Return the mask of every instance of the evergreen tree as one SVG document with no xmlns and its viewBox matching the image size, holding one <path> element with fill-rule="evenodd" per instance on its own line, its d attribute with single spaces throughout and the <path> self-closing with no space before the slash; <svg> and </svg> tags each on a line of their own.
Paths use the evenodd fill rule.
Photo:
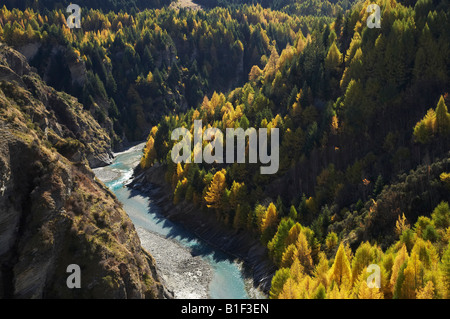
<svg viewBox="0 0 450 319">
<path fill-rule="evenodd" d="M 337 71 L 339 67 L 342 63 L 342 54 L 339 50 L 337 46 L 335 41 L 334 40 L 332 44 L 329 49 L 329 50 L 325 59 L 325 68 L 330 71 Z"/>
<path fill-rule="evenodd" d="M 276 273 L 272 279 L 271 283 L 270 296 L 271 299 L 277 299 L 283 288 L 285 284 L 290 277 L 290 272 L 288 268 L 283 268 L 276 272 Z"/>
<path fill-rule="evenodd" d="M 432 281 L 429 281 L 426 285 L 426 286 L 417 291 L 416 295 L 416 299 L 433 299 L 435 290 L 434 285 Z"/>
<path fill-rule="evenodd" d="M 447 106 L 445 104 L 443 96 L 441 96 L 436 108 L 436 125 L 438 133 L 443 137 L 448 136 L 450 133 L 450 115 L 447 110 Z"/>
<path fill-rule="evenodd" d="M 443 275 L 443 282 L 445 294 L 445 298 L 448 299 L 450 298 L 450 244 L 449 244 L 443 255 L 441 267 Z"/>
<path fill-rule="evenodd" d="M 297 251 L 296 256 L 307 273 L 311 272 L 313 268 L 313 264 L 311 256 L 311 248 L 310 248 L 305 235 L 302 231 L 298 237 L 296 244 Z"/>
<path fill-rule="evenodd" d="M 325 241 L 326 248 L 328 252 L 331 252 L 337 247 L 338 243 L 339 243 L 337 234 L 335 232 L 332 232 L 328 233 L 326 238 Z"/>
<path fill-rule="evenodd" d="M 397 278 L 396 279 L 394 287 L 393 295 L 393 299 L 401 299 L 402 297 L 402 288 L 405 278 L 405 270 L 407 266 L 408 262 L 406 260 L 401 266 L 399 269 Z M 408 272 L 408 277 L 410 277 L 409 273 L 411 272 Z"/>
<path fill-rule="evenodd" d="M 404 263 L 406 268 L 406 263 L 409 257 L 408 256 L 407 250 L 405 245 L 403 243 L 402 247 L 397 254 L 394 260 L 394 263 L 392 267 L 392 272 L 390 280 L 390 285 L 394 290 L 396 286 L 397 288 L 397 281 L 399 276 L 402 275 L 403 277 L 403 269 L 401 272 L 400 270 Z"/>
<path fill-rule="evenodd" d="M 220 211 L 222 208 L 222 200 L 224 192 L 226 185 L 225 170 L 217 172 L 214 176 L 209 187 L 205 197 L 205 200 L 207 204 L 207 207 L 215 209 L 216 211 Z"/>
<path fill-rule="evenodd" d="M 365 280 L 361 280 L 359 288 L 358 297 L 358 299 L 383 299 L 383 295 L 379 288 L 370 288 L 367 286 L 367 282 Z"/>
<path fill-rule="evenodd" d="M 282 260 L 283 253 L 286 247 L 286 241 L 290 230 L 295 223 L 290 219 L 282 219 L 278 226 L 277 232 L 273 238 L 268 244 L 268 248 L 273 257 L 275 264 L 279 264 Z"/>
<path fill-rule="evenodd" d="M 292 244 L 290 244 L 284 251 L 281 259 L 280 266 L 280 267 L 285 268 L 290 268 L 296 258 L 297 254 L 297 250 L 296 245 Z"/>
<path fill-rule="evenodd" d="M 316 291 L 314 295 L 314 299 L 326 299 L 326 290 L 325 288 L 321 283 L 316 290 Z"/>
<path fill-rule="evenodd" d="M 330 281 L 335 281 L 340 287 L 349 285 L 351 280 L 351 272 L 350 263 L 345 252 L 344 245 L 341 243 L 337 251 L 332 268 L 330 270 Z"/>
<path fill-rule="evenodd" d="M 416 299 L 416 289 L 418 285 L 419 273 L 421 266 L 420 262 L 415 254 L 412 254 L 411 258 L 410 258 L 404 271 L 404 277 L 401 289 L 401 299 Z"/>
<path fill-rule="evenodd" d="M 450 208 L 448 203 L 446 202 L 441 202 L 433 211 L 432 215 L 432 219 L 434 224 L 437 228 L 446 229 L 450 226 Z"/>
<path fill-rule="evenodd" d="M 296 219 L 297 221 L 297 210 L 296 210 L 294 205 L 291 205 L 289 214 L 289 218 L 295 221 Z"/>
<path fill-rule="evenodd" d="M 278 222 L 278 213 L 274 204 L 270 203 L 262 219 L 261 229 L 262 233 L 262 238 L 263 242 L 267 242 L 274 233 L 276 229 L 276 226 Z"/>
</svg>

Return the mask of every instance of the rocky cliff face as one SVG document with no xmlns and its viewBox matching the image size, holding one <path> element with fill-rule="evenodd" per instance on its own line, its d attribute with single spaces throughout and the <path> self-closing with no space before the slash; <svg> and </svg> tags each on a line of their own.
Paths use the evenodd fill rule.
<svg viewBox="0 0 450 319">
<path fill-rule="evenodd" d="M 163 298 L 171 296 L 161 284 L 153 258 L 142 248 L 135 228 L 117 200 L 102 183 L 96 180 L 88 165 L 106 163 L 110 156 L 108 138 L 97 123 L 82 108 L 73 97 L 60 93 L 46 86 L 31 70 L 23 56 L 4 45 L 0 50 L 0 298 Z M 66 282 L 69 275 L 66 271 L 69 264 L 78 264 L 81 269 L 81 288 L 68 289 Z"/>
<path fill-rule="evenodd" d="M 95 167 L 109 164 L 112 160 L 111 141 L 108 135 L 105 131 L 74 97 L 64 93 L 58 92 L 44 83 L 28 64 L 24 55 L 0 43 L 0 77 L 2 93 L 2 98 L 7 100 L 16 106 L 27 123 L 34 126 L 33 128 L 40 138 L 45 139 L 63 155 L 72 161 L 78 161 L 87 160 L 91 167 Z"/>
</svg>

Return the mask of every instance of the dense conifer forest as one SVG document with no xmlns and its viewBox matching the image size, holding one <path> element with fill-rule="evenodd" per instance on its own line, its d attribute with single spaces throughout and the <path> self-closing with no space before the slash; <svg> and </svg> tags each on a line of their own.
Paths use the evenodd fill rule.
<svg viewBox="0 0 450 319">
<path fill-rule="evenodd" d="M 237 231 L 246 232 L 261 241 L 278 270 L 273 278 L 270 298 L 356 298 L 417 299 L 450 297 L 450 97 L 450 9 L 448 0 L 306 1 L 287 0 L 271 1 L 198 0 L 202 10 L 171 9 L 166 1 L 78 1 L 83 10 L 81 30 L 66 27 L 65 1 L 10 1 L 0 9 L 0 41 L 29 53 L 30 63 L 50 86 L 75 96 L 108 133 L 117 147 L 128 141 L 147 140 L 139 170 L 143 171 L 160 164 L 171 187 L 174 204 L 193 203 L 201 212 L 215 215 L 217 222 Z M 194 133 L 194 120 L 202 120 L 203 128 L 214 127 L 225 132 L 227 128 L 278 128 L 280 132 L 280 167 L 275 175 L 261 175 L 259 164 L 173 163 L 171 131 L 182 126 Z M 381 28 L 368 28 L 366 22 L 370 14 L 365 10 L 373 2 L 381 7 Z M 380 265 L 381 283 L 380 288 L 368 288 L 366 268 L 372 264 Z"/>
</svg>

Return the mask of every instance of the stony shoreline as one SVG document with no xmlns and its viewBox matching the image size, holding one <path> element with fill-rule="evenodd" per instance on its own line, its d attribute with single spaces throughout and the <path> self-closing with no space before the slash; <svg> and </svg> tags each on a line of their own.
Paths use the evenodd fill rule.
<svg viewBox="0 0 450 319">
<path fill-rule="evenodd" d="M 199 256 L 193 257 L 189 249 L 183 246 L 174 240 L 149 231 L 141 227 L 135 227 L 140 238 L 142 246 L 153 256 L 156 261 L 157 269 L 165 287 L 174 294 L 175 299 L 209 299 L 209 285 L 212 279 L 212 270 L 210 265 Z"/>
<path fill-rule="evenodd" d="M 154 199 L 154 203 L 160 207 L 163 215 L 170 220 L 180 223 L 198 237 L 212 246 L 242 261 L 250 269 L 251 277 L 253 277 L 254 285 L 268 295 L 270 288 L 272 278 L 276 270 L 276 268 L 268 257 L 267 250 L 259 241 L 253 238 L 245 232 L 231 230 L 218 224 L 212 216 L 198 212 L 192 203 L 183 202 L 175 206 L 171 197 L 171 192 L 168 186 L 164 181 L 164 170 L 160 165 L 156 165 L 144 172 L 141 171 L 139 167 L 135 170 L 133 181 L 126 186 L 140 191 L 148 195 Z"/>
</svg>

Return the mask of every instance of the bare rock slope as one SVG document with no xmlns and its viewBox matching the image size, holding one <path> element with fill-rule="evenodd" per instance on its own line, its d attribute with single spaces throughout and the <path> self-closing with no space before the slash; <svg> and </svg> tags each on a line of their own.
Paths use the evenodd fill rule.
<svg viewBox="0 0 450 319">
<path fill-rule="evenodd" d="M 58 92 L 48 87 L 32 71 L 21 54 L 3 45 L 0 49 L 0 298 L 167 298 L 172 296 L 162 285 L 152 256 L 142 248 L 138 235 L 132 223 L 113 194 L 100 182 L 96 179 L 88 164 L 104 163 L 108 158 L 109 141 L 99 125 L 72 97 Z M 81 269 L 81 289 L 68 289 L 66 282 L 69 275 L 66 271 L 69 264 L 78 264 Z"/>
<path fill-rule="evenodd" d="M 33 129 L 41 139 L 45 139 L 63 155 L 73 161 L 87 160 L 91 167 L 95 167 L 109 164 L 112 160 L 111 141 L 109 136 L 88 111 L 84 110 L 82 105 L 72 96 L 55 90 L 44 83 L 28 64 L 25 56 L 0 42 L 0 75 L 2 98 L 8 100 L 15 105 L 28 123 L 34 125 Z M 9 121 L 13 121 L 14 114 L 10 114 Z"/>
</svg>

